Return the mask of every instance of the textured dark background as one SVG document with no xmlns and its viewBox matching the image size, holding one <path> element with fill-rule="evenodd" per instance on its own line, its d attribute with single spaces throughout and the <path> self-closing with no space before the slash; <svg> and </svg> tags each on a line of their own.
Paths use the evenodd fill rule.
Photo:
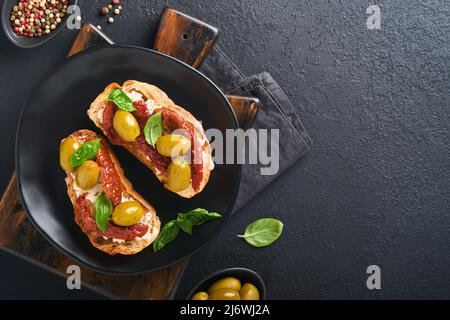
<svg viewBox="0 0 450 320">
<path fill-rule="evenodd" d="M 197 281 L 214 271 L 231 266 L 248 267 L 260 273 L 266 282 L 269 298 L 450 298 L 450 211 L 449 82 L 450 8 L 446 1 L 337 1 L 212 0 L 170 1 L 124 0 L 124 14 L 112 25 L 103 24 L 105 31 L 115 42 L 147 46 L 152 43 L 159 15 L 168 4 L 221 28 L 220 46 L 247 75 L 267 71 L 271 73 L 292 100 L 314 141 L 311 153 L 280 178 L 231 219 L 218 238 L 192 260 L 181 282 L 177 297 L 183 297 Z M 17 118 L 25 98 L 47 69 L 63 59 L 75 35 L 74 31 L 64 31 L 48 44 L 31 50 L 19 49 L 9 44 L 2 32 L 0 36 L 0 141 L 2 148 L 0 185 L 3 189 L 13 169 L 13 144 Z M 96 297 L 88 291 L 70 292 L 65 289 L 65 280 L 2 253 L 0 257 L 0 297 L 61 297 Z M 279 217 L 286 225 L 281 238 L 271 247 L 255 249 L 235 237 L 249 222 L 264 216 Z M 366 287 L 366 267 L 372 264 L 380 265 L 382 272 L 382 289 L 369 291 Z M 367 30 L 366 7 L 376 2 L 382 9 L 382 30 Z M 99 23 L 98 8 L 108 1 L 81 1 L 84 21 Z"/>
</svg>

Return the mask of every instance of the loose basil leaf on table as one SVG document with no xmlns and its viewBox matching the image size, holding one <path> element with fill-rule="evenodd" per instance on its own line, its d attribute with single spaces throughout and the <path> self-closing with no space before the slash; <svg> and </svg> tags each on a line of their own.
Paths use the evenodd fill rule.
<svg viewBox="0 0 450 320">
<path fill-rule="evenodd" d="M 175 239 L 179 232 L 180 228 L 176 220 L 172 220 L 168 222 L 167 222 L 162 229 L 158 237 L 154 242 L 153 244 L 154 252 L 156 252 L 160 250 L 164 247 L 170 242 Z"/>
<path fill-rule="evenodd" d="M 111 212 L 111 208 L 112 206 L 110 201 L 104 192 L 102 192 L 97 198 L 95 202 L 95 206 L 96 212 L 95 217 L 96 223 L 99 229 L 104 232 L 107 230 L 108 226 L 108 220 L 110 216 Z"/>
<path fill-rule="evenodd" d="M 249 244 L 255 247 L 262 247 L 267 246 L 271 244 L 278 239 L 282 232 L 283 228 L 283 223 L 277 219 L 269 218 L 264 218 L 257 220 L 247 226 L 243 235 L 238 235 L 238 237 L 244 238 Z"/>
<path fill-rule="evenodd" d="M 107 99 L 115 103 L 118 108 L 124 111 L 131 112 L 136 110 L 133 105 L 133 101 L 131 99 L 125 92 L 120 89 L 112 89 Z"/>
<path fill-rule="evenodd" d="M 198 208 L 186 213 L 178 213 L 177 221 L 183 231 L 189 234 L 192 234 L 192 227 L 200 225 L 208 221 L 216 219 L 223 217 L 219 214 L 214 212 L 210 212 L 205 209 Z"/>
<path fill-rule="evenodd" d="M 81 164 L 87 160 L 93 159 L 97 154 L 100 147 L 100 139 L 96 139 L 94 140 L 88 141 L 82 144 L 80 148 L 79 148 L 74 152 L 70 158 L 70 166 L 73 168 L 80 166 Z"/>
<path fill-rule="evenodd" d="M 162 117 L 161 112 L 158 112 L 150 117 L 147 121 L 147 122 L 144 128 L 144 136 L 147 143 L 154 147 L 157 141 L 162 134 Z"/>
</svg>

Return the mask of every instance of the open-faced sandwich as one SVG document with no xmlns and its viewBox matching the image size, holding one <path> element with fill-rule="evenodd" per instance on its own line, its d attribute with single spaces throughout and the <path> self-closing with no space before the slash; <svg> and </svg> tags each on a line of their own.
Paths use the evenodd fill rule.
<svg viewBox="0 0 450 320">
<path fill-rule="evenodd" d="M 185 198 L 190 198 L 201 192 L 207 183 L 214 166 L 211 156 L 211 148 L 201 124 L 195 119 L 193 115 L 181 107 L 176 105 L 164 92 L 155 86 L 141 82 L 130 80 L 121 85 L 114 83 L 107 86 L 91 105 L 87 113 L 90 119 L 101 129 L 112 144 L 123 146 L 151 170 L 167 189 Z"/>
<path fill-rule="evenodd" d="M 67 175 L 66 179 L 67 191 L 74 208 L 76 222 L 95 247 L 111 255 L 118 254 L 135 254 L 151 244 L 158 236 L 160 228 L 160 222 L 153 207 L 138 194 L 133 189 L 126 177 L 117 159 L 104 138 L 89 130 L 79 130 L 62 140 L 60 146 L 60 163 Z"/>
</svg>

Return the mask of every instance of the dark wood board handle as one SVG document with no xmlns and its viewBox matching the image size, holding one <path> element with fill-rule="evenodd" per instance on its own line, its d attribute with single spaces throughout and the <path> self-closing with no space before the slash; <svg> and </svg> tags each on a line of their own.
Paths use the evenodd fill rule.
<svg viewBox="0 0 450 320">
<path fill-rule="evenodd" d="M 235 113 L 237 120 L 238 118 L 239 127 L 246 130 L 252 127 L 253 123 L 258 112 L 260 103 L 259 99 L 252 97 L 248 97 L 233 95 L 226 95 L 226 99 L 227 98 Z"/>
<path fill-rule="evenodd" d="M 162 15 L 159 28 L 155 40 L 153 48 L 157 51 L 164 53 L 188 64 L 195 68 L 199 67 L 201 63 L 213 47 L 217 38 L 219 33 L 218 29 L 203 22 L 171 8 L 166 8 Z"/>
</svg>

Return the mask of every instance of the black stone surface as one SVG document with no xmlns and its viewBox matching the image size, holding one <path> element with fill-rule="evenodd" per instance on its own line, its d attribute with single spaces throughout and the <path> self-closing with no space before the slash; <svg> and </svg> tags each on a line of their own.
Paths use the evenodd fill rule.
<svg viewBox="0 0 450 320">
<path fill-rule="evenodd" d="M 103 29 L 115 42 L 145 46 L 151 45 L 161 10 L 168 4 L 219 27 L 221 31 L 219 42 L 222 48 L 247 75 L 269 71 L 290 97 L 314 142 L 311 153 L 265 190 L 231 220 L 218 238 L 205 250 L 193 258 L 182 280 L 177 296 L 182 298 L 198 280 L 215 271 L 230 266 L 248 267 L 260 273 L 267 285 L 269 299 L 288 298 L 450 298 L 450 183 L 449 110 L 450 36 L 448 19 L 450 8 L 444 1 L 377 1 L 382 13 L 381 30 L 368 30 L 366 8 L 374 1 L 296 1 L 250 1 L 188 0 L 170 1 L 123 0 L 125 12 L 110 26 L 97 15 L 98 8 L 108 2 L 81 0 L 84 20 L 97 24 L 102 21 Z M 64 31 L 48 44 L 31 50 L 15 48 L 0 33 L 0 141 L 2 148 L 0 185 L 3 189 L 13 169 L 13 146 L 16 123 L 20 109 L 32 88 L 49 67 L 62 60 L 75 35 L 75 31 Z M 38 277 L 31 283 L 18 280 L 36 269 L 2 254 L 0 268 L 1 297 L 27 297 L 34 290 L 46 297 L 67 297 L 63 279 Z M 264 216 L 279 217 L 286 225 L 281 238 L 270 247 L 255 250 L 234 235 L 243 232 L 247 223 Z M 382 274 L 382 290 L 366 289 L 366 267 L 372 264 L 380 265 Z M 21 289 L 13 288 L 16 282 Z M 63 285 L 48 285 L 55 282 Z"/>
</svg>

